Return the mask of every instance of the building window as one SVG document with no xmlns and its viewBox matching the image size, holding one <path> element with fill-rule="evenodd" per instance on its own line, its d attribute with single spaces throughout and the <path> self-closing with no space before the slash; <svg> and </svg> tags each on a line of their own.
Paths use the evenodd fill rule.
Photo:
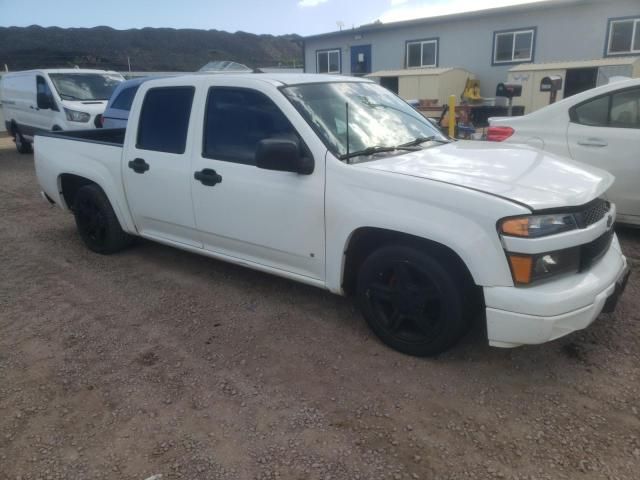
<svg viewBox="0 0 640 480">
<path fill-rule="evenodd" d="M 515 31 L 494 32 L 494 43 L 493 64 L 529 62 L 533 60 L 533 56 L 535 37 L 535 29 L 532 28 Z"/>
<path fill-rule="evenodd" d="M 438 39 L 428 39 L 430 40 L 412 41 L 407 42 L 406 47 L 406 62 L 407 68 L 432 67 L 436 67 L 438 59 Z"/>
<path fill-rule="evenodd" d="M 608 29 L 609 33 L 607 41 L 607 55 L 632 54 L 640 54 L 640 17 L 635 18 L 630 18 L 610 20 Z"/>
<path fill-rule="evenodd" d="M 318 51 L 316 52 L 317 58 L 317 73 L 325 73 L 332 74 L 341 73 L 341 52 L 338 48 L 333 50 Z"/>
</svg>

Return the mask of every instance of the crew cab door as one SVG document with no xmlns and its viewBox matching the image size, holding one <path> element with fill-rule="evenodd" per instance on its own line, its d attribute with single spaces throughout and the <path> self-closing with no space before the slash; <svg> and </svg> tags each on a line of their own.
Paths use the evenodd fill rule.
<svg viewBox="0 0 640 480">
<path fill-rule="evenodd" d="M 568 128 L 568 146 L 573 159 L 599 167 L 610 172 L 616 177 L 614 184 L 607 193 L 608 198 L 617 205 L 618 214 L 621 220 L 634 223 L 640 222 L 640 159 L 639 153 L 640 139 L 640 88 L 634 87 L 609 93 L 584 102 L 573 107 L 570 112 L 571 121 Z"/>
<path fill-rule="evenodd" d="M 122 170 L 127 198 L 130 210 L 139 233 L 145 237 L 198 247 L 202 247 L 195 228 L 191 194 L 193 176 L 190 164 L 193 140 L 191 111 L 195 92 L 195 87 L 182 85 L 150 88 L 141 87 L 134 101 L 133 110 L 141 113 L 129 122 L 124 151 Z"/>
<path fill-rule="evenodd" d="M 283 171 L 267 170 L 256 167 L 255 156 L 257 143 L 266 138 L 295 140 L 306 150 L 308 144 L 299 133 L 301 127 L 306 130 L 307 140 L 318 142 L 317 138 L 309 138 L 310 129 L 283 95 L 274 88 L 260 91 L 237 81 L 233 86 L 215 86 L 203 90 L 198 103 L 204 107 L 202 114 L 203 121 L 201 151 L 194 153 L 192 175 L 195 218 L 205 249 L 271 268 L 315 279 L 324 279 L 324 151 L 321 158 L 316 154 L 314 172 L 307 175 Z M 220 181 L 206 181 L 210 176 Z"/>
</svg>

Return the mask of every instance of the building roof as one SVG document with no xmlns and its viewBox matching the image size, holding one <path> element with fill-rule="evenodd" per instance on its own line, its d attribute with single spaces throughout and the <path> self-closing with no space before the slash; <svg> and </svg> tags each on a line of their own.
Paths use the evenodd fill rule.
<svg viewBox="0 0 640 480">
<path fill-rule="evenodd" d="M 568 61 L 545 63 L 535 64 L 537 63 L 522 64 L 514 67 L 509 70 L 509 72 L 523 72 L 530 71 L 553 70 L 562 70 L 570 68 L 584 68 L 606 66 L 632 65 L 640 61 L 640 57 L 623 57 L 611 58 L 607 58 L 581 61 Z"/>
<path fill-rule="evenodd" d="M 579 4 L 593 3 L 598 0 L 547 0 L 515 5 L 483 9 L 451 14 L 442 15 L 402 21 L 384 23 L 379 22 L 363 25 L 359 27 L 303 37 L 306 40 L 335 37 L 339 36 L 357 34 L 369 33 L 388 30 L 417 25 L 424 25 L 471 19 L 499 14 L 514 13 L 568 6 Z"/>
<path fill-rule="evenodd" d="M 416 68 L 396 70 L 382 70 L 366 75 L 366 77 L 380 78 L 387 77 L 417 76 L 431 76 L 440 75 L 455 70 L 461 70 L 471 74 L 462 68 L 451 68 Z"/>
</svg>

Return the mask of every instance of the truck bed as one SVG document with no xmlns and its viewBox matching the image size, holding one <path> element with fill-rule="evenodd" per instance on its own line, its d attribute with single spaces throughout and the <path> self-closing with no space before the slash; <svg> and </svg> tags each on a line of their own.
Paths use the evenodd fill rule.
<svg viewBox="0 0 640 480">
<path fill-rule="evenodd" d="M 122 147 L 124 143 L 126 128 L 118 128 L 116 129 L 95 129 L 68 131 L 58 131 L 37 133 L 38 136 L 50 137 L 94 143 L 118 146 Z"/>
<path fill-rule="evenodd" d="M 127 211 L 126 205 L 121 205 L 118 200 L 124 198 L 122 175 L 121 169 L 125 129 L 96 129 L 92 130 L 37 133 L 34 142 L 34 153 L 36 174 L 43 192 L 52 200 L 64 209 L 69 208 L 62 194 L 65 178 L 78 177 L 97 183 L 112 200 L 112 205 L 117 214 Z"/>
</svg>

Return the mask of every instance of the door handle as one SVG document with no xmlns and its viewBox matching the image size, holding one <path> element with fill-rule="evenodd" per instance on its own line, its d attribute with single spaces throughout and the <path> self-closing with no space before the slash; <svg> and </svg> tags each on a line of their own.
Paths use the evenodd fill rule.
<svg viewBox="0 0 640 480">
<path fill-rule="evenodd" d="M 128 162 L 128 167 L 132 169 L 133 171 L 137 173 L 142 174 L 150 169 L 150 168 L 149 164 L 143 159 L 141 158 L 137 158 L 133 160 Z"/>
<path fill-rule="evenodd" d="M 199 181 L 206 186 L 214 186 L 218 183 L 222 183 L 222 176 L 218 174 L 215 170 L 209 169 L 202 169 L 204 170 L 194 172 L 194 178 Z"/>
<path fill-rule="evenodd" d="M 590 147 L 604 147 L 608 146 L 608 144 L 605 140 L 594 138 L 589 138 L 585 140 L 581 140 L 577 141 L 578 145 Z"/>
</svg>

